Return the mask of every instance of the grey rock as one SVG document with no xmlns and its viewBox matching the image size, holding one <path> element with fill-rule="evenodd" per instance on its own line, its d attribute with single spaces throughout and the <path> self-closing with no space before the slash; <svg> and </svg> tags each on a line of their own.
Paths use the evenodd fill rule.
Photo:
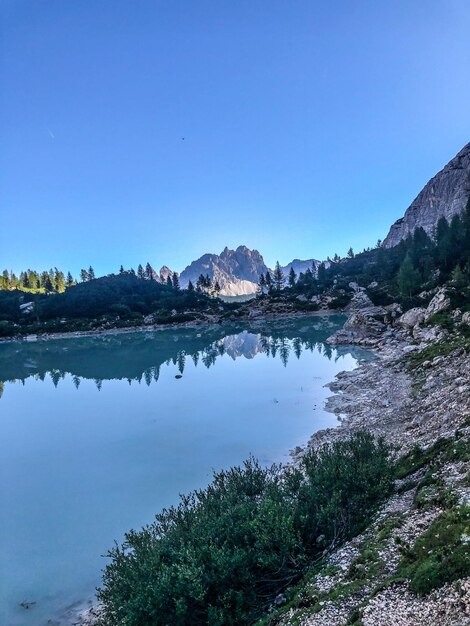
<svg viewBox="0 0 470 626">
<path fill-rule="evenodd" d="M 435 314 L 447 310 L 450 306 L 450 300 L 446 293 L 445 288 L 440 288 L 436 294 L 432 299 L 429 304 L 426 310 L 424 319 L 426 321 L 431 318 Z"/>
<path fill-rule="evenodd" d="M 301 273 L 305 273 L 309 268 L 315 276 L 318 271 L 321 261 L 313 259 L 305 260 L 295 259 L 286 265 L 281 267 L 281 269 L 286 277 L 287 277 L 292 267 L 297 276 Z M 326 263 L 325 265 L 330 265 Z"/>
<path fill-rule="evenodd" d="M 369 297 L 363 288 L 357 287 L 353 296 L 349 304 L 344 309 L 348 311 L 352 311 L 362 309 L 368 307 L 373 307 L 373 304 Z"/>
<path fill-rule="evenodd" d="M 159 278 L 161 283 L 166 283 L 167 281 L 168 277 L 172 277 L 174 272 L 167 266 L 165 264 L 160 270 L 159 274 Z"/>
<path fill-rule="evenodd" d="M 439 218 L 444 216 L 449 222 L 454 215 L 461 213 L 467 202 L 470 192 L 470 143 L 467 143 L 463 149 L 437 174 L 429 181 L 415 199 L 402 217 L 393 224 L 383 243 L 384 247 L 389 248 L 396 245 L 410 234 L 414 233 L 415 228 L 422 227 L 431 237 Z"/>
<path fill-rule="evenodd" d="M 252 294 L 256 292 L 260 273 L 266 273 L 268 269 L 261 254 L 256 250 L 251 250 L 244 246 L 239 246 L 236 250 L 232 250 L 227 247 L 219 254 L 206 254 L 194 261 L 181 272 L 180 279 L 180 286 L 185 289 L 190 281 L 195 285 L 200 275 L 208 275 L 213 282 L 217 281 L 221 288 L 221 294 L 227 296 Z"/>
<path fill-rule="evenodd" d="M 426 313 L 426 309 L 419 307 L 415 307 L 405 312 L 397 321 L 398 324 L 405 328 L 412 328 L 424 321 Z"/>
</svg>

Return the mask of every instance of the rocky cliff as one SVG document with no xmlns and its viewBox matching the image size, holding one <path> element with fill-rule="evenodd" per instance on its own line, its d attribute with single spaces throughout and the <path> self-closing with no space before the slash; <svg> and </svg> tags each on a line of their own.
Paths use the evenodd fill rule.
<svg viewBox="0 0 470 626">
<path fill-rule="evenodd" d="M 453 216 L 460 213 L 466 205 L 470 192 L 470 142 L 465 147 L 439 172 L 428 182 L 406 211 L 403 217 L 394 223 L 382 245 L 388 248 L 395 246 L 404 238 L 413 233 L 416 227 L 422 227 L 431 236 L 440 217 L 445 216 L 449 222 Z"/>
<path fill-rule="evenodd" d="M 315 271 L 315 275 L 318 270 L 318 268 L 321 263 L 322 262 L 314 259 L 304 260 L 295 259 L 289 263 L 281 268 L 287 278 L 291 268 L 293 268 L 297 276 L 301 273 L 305 273 L 309 269 L 313 271 L 313 268 Z"/>
<path fill-rule="evenodd" d="M 185 268 L 180 276 L 180 284 L 182 288 L 186 288 L 190 280 L 195 286 L 198 278 L 201 274 L 209 276 L 213 282 L 217 281 L 221 287 L 221 295 L 228 296 L 250 295 L 257 291 L 259 277 L 261 273 L 266 273 L 269 269 L 265 263 L 262 255 L 256 250 L 251 250 L 245 246 L 239 246 L 236 250 L 232 250 L 227 247 L 219 254 L 205 254 Z M 306 260 L 296 259 L 281 268 L 287 277 L 292 266 L 297 275 L 313 266 L 317 269 L 320 262 L 314 259 Z"/>
<path fill-rule="evenodd" d="M 251 250 L 244 246 L 239 246 L 235 251 L 226 247 L 220 254 L 206 254 L 194 261 L 181 272 L 180 279 L 181 288 L 186 288 L 190 280 L 195 285 L 200 274 L 209 276 L 213 282 L 217 281 L 221 288 L 221 295 L 231 296 L 240 295 L 247 295 L 255 292 L 260 273 L 265 273 L 268 269 L 261 254 L 256 250 Z"/>
</svg>

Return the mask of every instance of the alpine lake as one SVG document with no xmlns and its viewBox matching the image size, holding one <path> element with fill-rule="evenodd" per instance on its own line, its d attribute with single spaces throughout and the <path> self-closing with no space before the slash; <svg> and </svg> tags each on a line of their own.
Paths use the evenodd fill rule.
<svg viewBox="0 0 470 626">
<path fill-rule="evenodd" d="M 240 464 L 251 454 L 265 464 L 290 462 L 289 450 L 306 443 L 315 431 L 337 425 L 337 418 L 323 409 L 325 399 L 332 393 L 324 386 L 340 371 L 350 369 L 371 356 L 361 348 L 331 347 L 324 341 L 344 323 L 344 315 L 327 315 L 238 324 L 96 335 L 45 340 L 0 343 L 0 569 L 0 623 L 6 626 L 38 626 L 70 624 L 76 611 L 94 601 L 94 590 L 99 585 L 107 551 L 131 528 L 137 529 L 151 522 L 158 511 L 178 502 L 179 494 L 207 485 L 214 471 Z"/>
</svg>

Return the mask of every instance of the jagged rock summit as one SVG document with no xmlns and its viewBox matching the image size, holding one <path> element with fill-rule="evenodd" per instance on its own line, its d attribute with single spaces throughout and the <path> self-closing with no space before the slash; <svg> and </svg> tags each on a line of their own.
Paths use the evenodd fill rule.
<svg viewBox="0 0 470 626">
<path fill-rule="evenodd" d="M 213 282 L 217 281 L 221 288 L 221 295 L 229 296 L 248 295 L 256 292 L 258 279 L 261 273 L 265 273 L 268 269 L 261 254 L 256 250 L 251 250 L 245 246 L 239 246 L 236 250 L 232 250 L 227 247 L 219 254 L 205 254 L 185 268 L 180 276 L 180 284 L 182 288 L 186 288 L 190 280 L 195 286 L 198 278 L 201 274 L 209 276 Z"/>
<path fill-rule="evenodd" d="M 317 260 L 313 259 L 305 260 L 295 259 L 289 263 L 285 266 L 280 267 L 285 275 L 287 277 L 292 267 L 297 276 L 301 273 L 305 273 L 308 269 L 313 270 L 313 267 L 316 273 L 321 262 Z"/>
<path fill-rule="evenodd" d="M 384 247 L 389 248 L 398 244 L 418 227 L 422 227 L 431 237 L 439 219 L 443 216 L 450 222 L 453 216 L 462 212 L 470 195 L 470 141 L 449 163 L 428 182 L 412 203 L 403 216 L 392 225 L 388 234 L 383 243 Z"/>
<path fill-rule="evenodd" d="M 213 282 L 217 281 L 221 288 L 220 294 L 224 296 L 231 296 L 250 295 L 257 292 L 259 278 L 261 273 L 266 273 L 269 269 L 265 263 L 262 255 L 256 249 L 252 250 L 242 245 L 233 250 L 227 247 L 219 254 L 205 254 L 186 267 L 180 275 L 180 286 L 185 289 L 190 281 L 195 285 L 200 275 L 208 275 Z M 320 262 L 312 259 L 305 261 L 296 259 L 282 268 L 286 278 L 291 266 L 297 274 L 313 266 L 317 269 Z"/>
</svg>

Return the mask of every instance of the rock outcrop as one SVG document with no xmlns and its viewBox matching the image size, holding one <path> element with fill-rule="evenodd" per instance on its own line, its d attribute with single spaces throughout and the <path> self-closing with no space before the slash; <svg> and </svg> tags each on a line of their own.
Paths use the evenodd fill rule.
<svg viewBox="0 0 470 626">
<path fill-rule="evenodd" d="M 281 268 L 285 276 L 287 277 L 292 267 L 297 276 L 301 273 L 305 273 L 309 269 L 316 275 L 318 271 L 321 261 L 313 259 L 306 260 L 294 259 L 289 263 Z"/>
<path fill-rule="evenodd" d="M 448 310 L 450 307 L 450 299 L 446 292 L 446 288 L 440 288 L 430 302 L 426 310 L 425 315 L 425 321 L 427 321 L 434 315 L 441 312 Z"/>
<path fill-rule="evenodd" d="M 180 286 L 185 289 L 190 281 L 195 285 L 200 275 L 208 275 L 213 282 L 217 281 L 221 288 L 220 294 L 224 296 L 237 296 L 255 294 L 258 288 L 258 281 L 261 273 L 266 273 L 269 269 L 265 263 L 262 255 L 256 250 L 251 250 L 245 246 L 239 246 L 236 250 L 232 250 L 227 247 L 219 254 L 206 254 L 194 261 L 181 272 L 180 279 Z M 313 259 L 303 261 L 296 259 L 282 268 L 286 277 L 292 266 L 297 275 L 308 268 L 318 268 L 320 262 Z"/>
<path fill-rule="evenodd" d="M 168 277 L 172 277 L 174 272 L 168 267 L 165 264 L 160 270 L 159 274 L 159 278 L 160 282 L 165 283 L 167 282 Z"/>
<path fill-rule="evenodd" d="M 426 314 L 426 309 L 419 307 L 415 307 L 405 312 L 397 321 L 399 325 L 405 328 L 412 328 L 420 324 L 424 321 Z"/>
<path fill-rule="evenodd" d="M 438 173 L 428 182 L 412 203 L 403 216 L 392 225 L 388 234 L 383 243 L 384 247 L 389 248 L 398 244 L 418 227 L 421 227 L 431 236 L 438 221 L 443 215 L 449 222 L 455 214 L 460 214 L 466 205 L 470 194 L 470 142 L 465 147 Z"/>
<path fill-rule="evenodd" d="M 200 275 L 207 275 L 214 282 L 218 282 L 221 288 L 221 295 L 229 296 L 248 295 L 256 292 L 260 274 L 265 273 L 268 269 L 261 254 L 256 250 L 251 250 L 244 246 L 239 246 L 235 251 L 226 247 L 220 255 L 214 254 L 206 254 L 194 261 L 181 272 L 180 279 L 180 286 L 185 289 L 190 281 L 195 285 Z"/>
</svg>

